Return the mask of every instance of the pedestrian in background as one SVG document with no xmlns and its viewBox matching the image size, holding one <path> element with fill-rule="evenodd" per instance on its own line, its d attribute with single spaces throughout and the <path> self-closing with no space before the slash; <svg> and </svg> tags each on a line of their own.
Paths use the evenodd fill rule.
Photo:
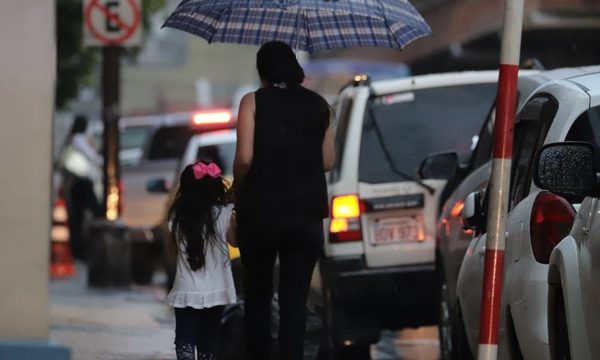
<svg viewBox="0 0 600 360">
<path fill-rule="evenodd" d="M 93 185 L 101 180 L 101 173 L 102 159 L 92 144 L 92 140 L 86 133 L 88 121 L 84 115 L 77 115 L 74 120 L 73 124 L 64 144 L 61 155 L 61 162 L 62 184 L 66 203 L 71 245 L 74 258 L 86 260 L 86 249 L 84 235 L 84 223 L 86 210 L 90 212 L 94 217 L 99 217 L 103 214 Z"/>
<path fill-rule="evenodd" d="M 328 200 L 324 172 L 332 168 L 334 160 L 333 112 L 325 100 L 318 94 L 303 87 L 304 73 L 291 48 L 282 42 L 273 41 L 264 44 L 258 51 L 256 64 L 262 86 L 259 90 L 246 94 L 241 101 L 238 117 L 236 154 L 234 164 L 234 190 L 236 201 L 237 235 L 243 267 L 246 334 L 252 359 L 263 360 L 271 358 L 271 302 L 273 294 L 273 276 L 275 260 L 279 256 L 279 294 L 280 318 L 278 343 L 279 359 L 302 360 L 307 311 L 306 306 L 311 276 L 317 260 L 322 251 L 323 239 L 322 219 L 328 216 Z"/>
<path fill-rule="evenodd" d="M 169 212 L 169 226 L 178 251 L 176 275 L 173 286 L 166 301 L 175 308 L 176 327 L 175 332 L 176 355 L 178 360 L 194 360 L 196 351 L 199 360 L 212 360 L 217 358 L 218 336 L 224 306 L 236 302 L 236 293 L 232 275 L 226 236 L 233 206 L 228 204 L 227 185 L 221 174 L 221 170 L 216 164 L 203 161 L 185 167 L 180 177 L 180 186 Z"/>
</svg>

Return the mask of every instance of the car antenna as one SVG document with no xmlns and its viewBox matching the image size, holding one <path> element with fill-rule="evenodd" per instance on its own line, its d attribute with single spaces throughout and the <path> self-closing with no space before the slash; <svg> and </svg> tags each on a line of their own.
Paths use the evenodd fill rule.
<svg viewBox="0 0 600 360">
<path fill-rule="evenodd" d="M 416 182 L 420 186 L 425 189 L 432 195 L 436 190 L 419 179 L 415 177 L 409 175 L 403 172 L 397 168 L 395 163 L 385 143 L 381 130 L 373 113 L 372 109 L 369 105 L 368 110 L 370 118 L 371 117 L 378 141 L 382 149 L 387 162 L 390 166 L 391 170 L 398 175 L 408 180 Z"/>
</svg>

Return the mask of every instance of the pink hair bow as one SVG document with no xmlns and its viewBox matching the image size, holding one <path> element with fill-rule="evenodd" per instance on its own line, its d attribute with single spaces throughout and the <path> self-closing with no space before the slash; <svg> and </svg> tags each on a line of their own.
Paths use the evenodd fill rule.
<svg viewBox="0 0 600 360">
<path fill-rule="evenodd" d="M 220 176 L 222 172 L 218 165 L 211 163 L 207 165 L 203 163 L 199 162 L 194 164 L 192 168 L 194 175 L 195 179 L 199 180 L 203 178 L 204 176 L 208 175 L 213 178 L 216 178 Z"/>
</svg>

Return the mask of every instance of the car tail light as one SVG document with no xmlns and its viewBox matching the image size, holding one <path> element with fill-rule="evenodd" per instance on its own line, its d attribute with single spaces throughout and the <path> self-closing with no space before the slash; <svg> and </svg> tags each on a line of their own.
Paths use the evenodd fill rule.
<svg viewBox="0 0 600 360">
<path fill-rule="evenodd" d="M 553 248 L 570 232 L 575 216 L 575 210 L 564 198 L 548 192 L 541 192 L 537 196 L 533 206 L 532 215 L 530 221 L 530 231 L 531 243 L 534 256 L 537 261 L 545 264 L 549 263 L 549 259 Z"/>
<path fill-rule="evenodd" d="M 329 234 L 330 234 L 329 238 L 331 243 L 341 242 L 358 241 L 362 240 L 362 232 L 360 222 L 360 217 L 362 210 L 362 205 L 358 195 L 344 195 L 334 197 L 332 201 L 331 212 L 332 213 Z"/>
<path fill-rule="evenodd" d="M 231 111 L 214 111 L 210 112 L 202 112 L 194 114 L 193 119 L 193 124 L 200 126 L 205 125 L 209 125 L 226 124 L 232 122 L 233 117 Z"/>
</svg>

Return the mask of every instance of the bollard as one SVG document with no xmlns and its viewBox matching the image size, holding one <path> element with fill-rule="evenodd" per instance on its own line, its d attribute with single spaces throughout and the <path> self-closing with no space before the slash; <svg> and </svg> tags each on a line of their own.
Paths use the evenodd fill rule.
<svg viewBox="0 0 600 360">
<path fill-rule="evenodd" d="M 121 220 L 111 221 L 103 219 L 99 219 L 93 221 L 90 225 L 87 252 L 88 278 L 88 286 L 93 287 L 126 287 L 130 285 L 131 269 L 130 271 L 131 257 L 131 247 L 127 232 L 127 228 Z"/>
<path fill-rule="evenodd" d="M 523 18 L 524 0 L 505 0 L 505 7 L 498 91 L 498 100 L 494 131 L 494 152 L 490 182 L 490 187 L 487 223 L 487 238 L 484 265 L 483 287 L 481 308 L 479 342 L 477 360 L 496 360 L 498 352 L 498 337 L 504 268 L 504 254 L 506 238 L 506 222 L 512 160 L 513 135 L 517 97 L 518 67 L 520 55 L 521 33 Z"/>
</svg>

